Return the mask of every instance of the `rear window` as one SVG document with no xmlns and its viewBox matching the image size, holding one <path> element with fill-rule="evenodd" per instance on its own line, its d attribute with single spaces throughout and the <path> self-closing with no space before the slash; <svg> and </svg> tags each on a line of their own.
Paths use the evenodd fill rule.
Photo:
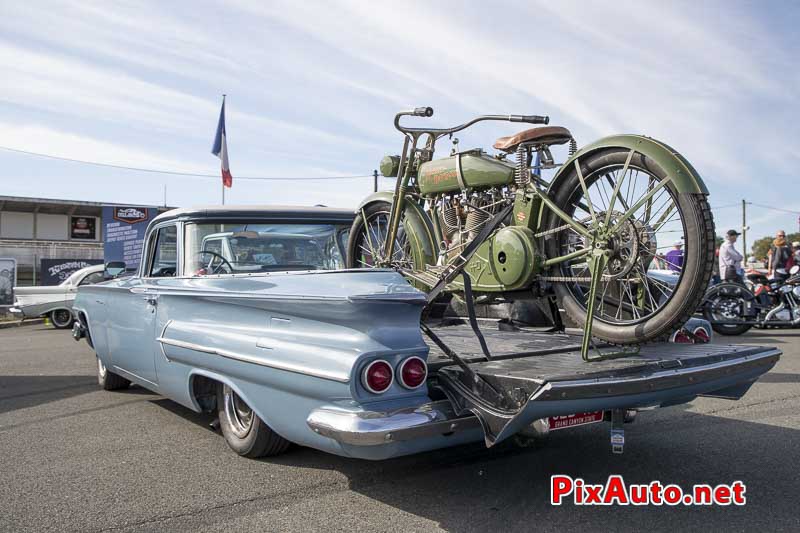
<svg viewBox="0 0 800 533">
<path fill-rule="evenodd" d="M 330 224 L 243 224 L 239 222 L 230 224 L 220 223 L 191 223 L 186 225 L 185 270 L 184 275 L 193 276 L 283 271 L 330 270 L 344 268 L 345 246 L 349 226 Z"/>
</svg>

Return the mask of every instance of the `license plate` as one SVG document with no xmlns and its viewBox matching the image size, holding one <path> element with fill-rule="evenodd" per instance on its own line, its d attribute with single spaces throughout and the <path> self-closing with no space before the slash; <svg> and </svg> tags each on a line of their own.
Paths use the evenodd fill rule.
<svg viewBox="0 0 800 533">
<path fill-rule="evenodd" d="M 603 421 L 603 411 L 595 411 L 597 412 L 579 413 L 559 416 L 549 417 L 549 428 L 551 431 L 561 429 L 599 422 Z"/>
</svg>

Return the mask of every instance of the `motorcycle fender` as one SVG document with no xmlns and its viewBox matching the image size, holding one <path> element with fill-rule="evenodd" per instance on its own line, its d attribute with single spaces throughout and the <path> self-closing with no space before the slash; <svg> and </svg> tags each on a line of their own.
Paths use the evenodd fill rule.
<svg viewBox="0 0 800 533">
<path fill-rule="evenodd" d="M 578 151 L 563 164 L 552 181 L 548 189 L 548 193 L 556 190 L 561 178 L 572 170 L 574 165 L 573 161 L 583 156 L 608 148 L 621 147 L 635 150 L 654 161 L 665 170 L 672 179 L 672 183 L 677 193 L 702 194 L 708 194 L 708 190 L 699 174 L 689 162 L 678 152 L 664 143 L 646 136 L 629 134 L 606 137 L 582 148 Z"/>
<path fill-rule="evenodd" d="M 406 233 L 409 237 L 415 259 L 420 259 L 426 264 L 435 264 L 438 256 L 438 248 L 437 241 L 434 236 L 433 224 L 421 206 L 412 200 L 408 200 L 405 205 L 405 219 L 404 224 Z M 360 214 L 363 209 L 374 203 L 381 202 L 392 203 L 394 199 L 394 191 L 380 191 L 372 194 L 363 200 L 356 210 L 356 214 Z"/>
</svg>

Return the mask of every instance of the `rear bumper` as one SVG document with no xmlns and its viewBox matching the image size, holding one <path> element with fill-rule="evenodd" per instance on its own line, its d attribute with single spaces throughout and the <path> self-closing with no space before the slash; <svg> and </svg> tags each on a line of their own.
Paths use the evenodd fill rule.
<svg viewBox="0 0 800 533">
<path fill-rule="evenodd" d="M 331 438 L 340 443 L 357 446 L 375 446 L 424 438 L 449 435 L 480 428 L 480 421 L 473 415 L 458 417 L 453 410 L 452 405 L 447 399 L 407 408 L 383 411 L 358 411 L 327 407 L 315 409 L 307 418 L 307 425 L 317 434 Z"/>
</svg>

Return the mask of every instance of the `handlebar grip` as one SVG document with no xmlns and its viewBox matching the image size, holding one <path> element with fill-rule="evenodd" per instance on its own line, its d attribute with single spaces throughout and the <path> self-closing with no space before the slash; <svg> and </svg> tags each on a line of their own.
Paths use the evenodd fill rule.
<svg viewBox="0 0 800 533">
<path fill-rule="evenodd" d="M 413 114 L 415 116 L 427 117 L 431 117 L 432 116 L 434 112 L 432 107 L 419 107 L 414 109 Z"/>
<path fill-rule="evenodd" d="M 509 119 L 512 122 L 521 122 L 535 124 L 549 124 L 549 116 L 529 115 L 511 115 Z"/>
</svg>

